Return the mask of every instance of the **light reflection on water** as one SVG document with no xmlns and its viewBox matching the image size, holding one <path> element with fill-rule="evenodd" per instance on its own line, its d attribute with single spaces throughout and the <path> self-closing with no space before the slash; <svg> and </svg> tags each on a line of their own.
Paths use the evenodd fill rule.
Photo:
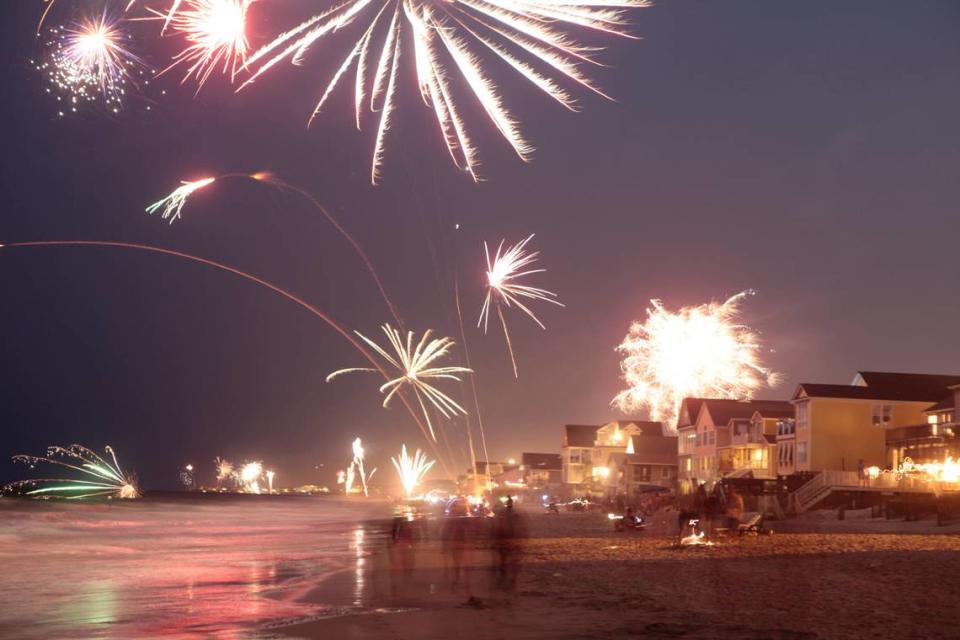
<svg viewBox="0 0 960 640">
<path fill-rule="evenodd" d="M 92 504 L 36 503 L 0 499 L 0 638 L 31 640 L 35 638 L 236 637 L 272 621 L 316 613 L 318 607 L 296 599 L 335 571 L 352 568 L 355 576 L 352 602 L 363 604 L 365 555 L 369 552 L 369 532 L 355 523 L 382 516 L 379 505 L 325 499 L 260 497 L 247 499 L 216 496 L 209 499 L 147 499 L 133 503 Z"/>
</svg>

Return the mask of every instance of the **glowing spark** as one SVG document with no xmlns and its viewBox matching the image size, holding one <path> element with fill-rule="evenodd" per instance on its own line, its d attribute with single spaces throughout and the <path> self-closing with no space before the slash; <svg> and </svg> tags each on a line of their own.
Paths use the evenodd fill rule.
<svg viewBox="0 0 960 640">
<path fill-rule="evenodd" d="M 469 137 L 449 79 L 454 68 L 493 125 L 522 160 L 528 160 L 534 148 L 523 138 L 516 120 L 503 103 L 497 84 L 488 74 L 475 50 L 480 48 L 565 107 L 577 111 L 576 101 L 550 74 L 608 98 L 581 69 L 583 63 L 597 64 L 591 55 L 598 50 L 575 42 L 564 30 L 579 28 L 628 37 L 623 11 L 649 6 L 647 0 L 462 0 L 346 0 L 284 32 L 250 56 L 245 67 L 253 72 L 241 89 L 286 59 L 298 65 L 318 39 L 360 21 L 365 24 L 323 93 L 310 119 L 317 116 L 342 77 L 355 66 L 354 107 L 356 125 L 360 128 L 364 114 L 380 112 L 371 171 L 373 183 L 378 181 L 384 153 L 385 136 L 394 106 L 402 39 L 412 41 L 417 79 L 422 100 L 433 111 L 447 149 L 455 165 L 479 181 L 476 147 Z"/>
<path fill-rule="evenodd" d="M 105 12 L 98 17 L 82 19 L 70 27 L 50 28 L 49 39 L 45 44 L 47 51 L 43 62 L 37 65 L 37 70 L 45 74 L 50 84 L 50 93 L 55 93 L 62 104 L 61 116 L 66 108 L 75 113 L 82 103 L 102 102 L 105 106 L 115 112 L 119 110 L 135 72 L 143 72 L 145 64 L 124 45 L 128 37 L 121 28 L 118 19 L 109 16 Z"/>
<path fill-rule="evenodd" d="M 379 345 L 358 332 L 354 333 L 401 374 L 382 385 L 379 390 L 386 395 L 382 406 L 388 407 L 390 401 L 405 385 L 412 390 L 418 400 L 432 438 L 436 442 L 436 437 L 425 402 L 429 403 L 446 419 L 459 414 L 467 416 L 467 411 L 451 398 L 426 381 L 442 379 L 460 381 L 459 373 L 472 373 L 471 369 L 457 366 L 433 367 L 434 363 L 448 354 L 454 343 L 450 338 L 430 339 L 432 331 L 428 329 L 414 348 L 414 333 L 409 331 L 404 342 L 399 331 L 385 323 L 382 328 L 393 350 L 393 356 Z M 333 372 L 327 378 L 327 383 L 341 374 L 360 371 L 376 373 L 377 369 L 361 368 L 349 368 Z"/>
<path fill-rule="evenodd" d="M 131 475 L 125 474 L 118 464 L 114 450 L 109 446 L 104 447 L 109 460 L 78 444 L 73 444 L 68 447 L 50 446 L 45 457 L 25 455 L 15 455 L 13 461 L 25 463 L 34 468 L 39 464 L 49 464 L 66 468 L 82 474 L 81 478 L 49 478 L 24 480 L 11 483 L 3 487 L 4 492 L 40 498 L 52 498 L 78 499 L 98 497 L 129 499 L 139 497 L 139 491 Z"/>
<path fill-rule="evenodd" d="M 230 462 L 218 456 L 214 461 L 216 465 L 218 487 L 222 486 L 223 482 L 233 477 L 234 475 L 234 465 Z"/>
<path fill-rule="evenodd" d="M 535 235 L 531 235 L 524 240 L 503 250 L 505 241 L 501 241 L 492 260 L 488 245 L 484 243 L 487 268 L 486 276 L 487 280 L 486 296 L 478 322 L 478 328 L 482 325 L 486 334 L 488 327 L 489 315 L 491 306 L 495 305 L 503 328 L 515 376 L 518 375 L 516 361 L 501 304 L 509 308 L 515 305 L 544 330 L 545 326 L 527 306 L 521 302 L 520 298 L 544 301 L 560 306 L 565 306 L 557 300 L 555 293 L 539 288 L 521 284 L 518 280 L 534 274 L 545 272 L 545 269 L 530 269 L 526 268 L 535 263 L 539 255 L 538 251 L 531 252 L 526 250 L 526 245 Z"/>
<path fill-rule="evenodd" d="M 400 479 L 401 484 L 408 499 L 412 496 L 414 491 L 421 482 L 425 475 L 435 463 L 435 461 L 428 460 L 425 454 L 418 449 L 412 457 L 407 452 L 405 443 L 399 456 L 395 458 L 391 458 L 393 464 L 396 469 Z"/>
<path fill-rule="evenodd" d="M 260 484 L 263 474 L 263 468 L 262 463 L 256 461 L 247 463 L 241 467 L 239 474 L 239 479 L 241 483 L 242 490 L 249 493 L 260 494 L 261 492 Z"/>
<path fill-rule="evenodd" d="M 687 397 L 701 397 L 746 399 L 765 386 L 775 386 L 778 382 L 778 375 L 763 367 L 759 356 L 761 349 L 758 337 L 747 327 L 735 322 L 742 299 L 754 292 L 748 291 L 734 296 L 722 304 L 714 302 L 694 307 L 685 307 L 674 313 L 666 309 L 659 300 L 652 300 L 645 323 L 635 322 L 618 350 L 623 356 L 621 367 L 627 388 L 614 398 L 613 404 L 625 411 L 645 410 L 653 420 L 675 423 L 681 401 Z"/>
<path fill-rule="evenodd" d="M 188 199 L 193 193 L 215 182 L 216 178 L 209 177 L 190 182 L 188 181 L 183 181 L 180 186 L 167 196 L 147 207 L 145 212 L 152 214 L 161 209 L 163 210 L 161 219 L 168 220 L 171 224 L 175 221 L 180 218 L 182 210 Z"/>
<path fill-rule="evenodd" d="M 164 30 L 183 35 L 189 46 L 175 56 L 172 63 L 164 72 L 182 64 L 188 67 L 182 82 L 187 81 L 191 76 L 196 78 L 200 89 L 218 67 L 233 80 L 238 70 L 246 63 L 249 47 L 246 32 L 246 12 L 254 0 L 181 0 L 164 13 L 153 11 L 157 16 L 165 17 Z"/>
</svg>

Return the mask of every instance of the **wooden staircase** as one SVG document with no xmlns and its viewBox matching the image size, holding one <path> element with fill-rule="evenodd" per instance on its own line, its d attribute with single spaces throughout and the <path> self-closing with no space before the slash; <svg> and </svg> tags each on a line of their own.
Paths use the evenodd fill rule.
<svg viewBox="0 0 960 640">
<path fill-rule="evenodd" d="M 809 481 L 790 494 L 788 507 L 791 512 L 797 514 L 805 512 L 820 502 L 837 489 L 860 489 L 860 484 L 858 472 L 848 471 L 821 471 Z"/>
</svg>

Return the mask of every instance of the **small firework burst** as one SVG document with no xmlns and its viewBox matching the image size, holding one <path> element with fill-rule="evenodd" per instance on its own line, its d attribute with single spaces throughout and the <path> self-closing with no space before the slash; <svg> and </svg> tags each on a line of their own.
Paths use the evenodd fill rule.
<svg viewBox="0 0 960 640">
<path fill-rule="evenodd" d="M 390 458 L 393 464 L 396 469 L 406 496 L 408 498 L 412 497 L 414 491 L 426 474 L 435 463 L 435 461 L 429 460 L 421 450 L 417 449 L 413 456 L 409 456 L 405 443 L 399 456 L 395 458 Z"/>
<path fill-rule="evenodd" d="M 195 77 L 200 89 L 213 72 L 220 68 L 224 74 L 229 74 L 231 81 L 246 61 L 249 48 L 247 37 L 246 21 L 247 11 L 254 0 L 179 0 L 166 12 L 153 12 L 165 20 L 164 31 L 183 36 L 187 43 L 187 47 L 174 57 L 173 62 L 165 71 L 184 64 L 187 69 L 183 82 Z"/>
<path fill-rule="evenodd" d="M 171 224 L 180 218 L 182 210 L 188 199 L 194 192 L 207 186 L 215 182 L 216 177 L 209 177 L 193 181 L 183 181 L 181 185 L 168 195 L 147 207 L 145 212 L 152 214 L 158 211 L 162 210 L 162 219 L 167 220 Z"/>
<path fill-rule="evenodd" d="M 42 464 L 66 468 L 78 473 L 78 478 L 45 478 L 16 481 L 3 487 L 4 493 L 37 498 L 54 498 L 77 499 L 100 497 L 128 499 L 139 497 L 139 491 L 132 476 L 124 472 L 119 465 L 114 450 L 109 446 L 104 447 L 109 460 L 78 444 L 73 444 L 67 447 L 49 446 L 46 456 L 17 455 L 13 457 L 14 461 L 26 464 L 32 469 Z"/>
<path fill-rule="evenodd" d="M 539 251 L 527 251 L 526 246 L 535 235 L 531 235 L 524 240 L 504 249 L 504 241 L 500 242 L 495 254 L 492 257 L 488 245 L 484 243 L 487 268 L 486 274 L 487 286 L 486 295 L 477 326 L 487 331 L 491 306 L 495 306 L 503 329 L 515 377 L 517 376 L 517 366 L 505 318 L 501 306 L 511 307 L 516 306 L 544 330 L 544 325 L 531 310 L 519 298 L 524 298 L 537 301 L 545 301 L 561 307 L 565 306 L 556 299 L 556 294 L 544 289 L 522 284 L 522 279 L 531 275 L 545 272 L 545 269 L 533 269 L 527 268 L 537 262 Z"/>
<path fill-rule="evenodd" d="M 123 107 L 129 89 L 139 82 L 148 83 L 149 70 L 144 62 L 130 50 L 131 36 L 124 31 L 119 20 L 105 12 L 97 17 L 84 18 L 69 26 L 53 27 L 46 31 L 45 52 L 42 61 L 34 63 L 36 70 L 44 75 L 48 83 L 47 92 L 55 96 L 59 104 L 59 115 L 64 116 L 69 112 L 77 112 L 83 105 L 94 104 L 116 113 Z"/>
<path fill-rule="evenodd" d="M 399 377 L 389 380 L 380 387 L 380 393 L 387 393 L 382 406 L 387 407 L 390 401 L 405 386 L 409 387 L 417 398 L 431 437 L 437 441 L 426 402 L 445 418 L 450 418 L 456 415 L 467 415 L 467 411 L 452 398 L 435 387 L 428 380 L 445 380 L 461 381 L 459 374 L 473 373 L 471 369 L 457 366 L 434 367 L 434 363 L 448 355 L 455 342 L 448 338 L 431 339 L 432 331 L 428 329 L 414 346 L 414 333 L 410 330 L 404 340 L 399 330 L 386 324 L 381 327 L 388 339 L 394 355 L 359 332 L 354 332 L 398 372 Z M 377 372 L 374 368 L 348 368 L 333 372 L 327 378 L 327 382 L 344 373 L 357 372 Z"/>
</svg>

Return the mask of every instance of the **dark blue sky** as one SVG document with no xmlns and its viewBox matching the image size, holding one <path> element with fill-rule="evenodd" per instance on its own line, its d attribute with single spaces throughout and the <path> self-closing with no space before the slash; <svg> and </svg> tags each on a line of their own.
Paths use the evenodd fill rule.
<svg viewBox="0 0 960 640">
<path fill-rule="evenodd" d="M 768 397 L 786 397 L 800 381 L 845 382 L 859 369 L 960 373 L 957 319 L 960 315 L 960 5 L 952 1 L 745 2 L 673 0 L 632 14 L 639 40 L 590 39 L 610 46 L 594 75 L 617 103 L 582 94 L 583 113 L 572 115 L 501 67 L 493 73 L 538 152 L 530 165 L 516 159 L 490 125 L 473 120 L 487 181 L 476 186 L 449 164 L 430 113 L 419 102 L 408 57 L 380 187 L 368 185 L 372 127 L 358 134 L 352 126 L 349 90 L 340 92 L 310 130 L 303 125 L 325 82 L 345 54 L 349 36 L 320 45 L 301 68 L 283 67 L 238 96 L 217 78 L 196 98 L 173 77 L 159 80 L 168 93 L 149 114 L 134 108 L 114 118 L 88 111 L 62 120 L 27 61 L 38 53 L 33 31 L 40 0 L 2 3 L 2 241 L 79 238 L 136 241 L 185 250 L 234 264 L 282 284 L 369 335 L 388 317 L 361 265 L 335 234 L 298 200 L 248 184 L 228 182 L 193 199 L 183 221 L 171 227 L 141 211 L 182 179 L 231 171 L 270 170 L 318 195 L 370 253 L 409 325 L 455 334 L 451 273 L 458 268 L 492 457 L 516 456 L 523 450 L 558 450 L 564 422 L 600 422 L 618 416 L 608 403 L 619 388 L 616 345 L 653 296 L 674 308 L 755 288 L 745 316 L 774 350 L 768 364 L 785 374 L 785 383 Z M 352 437 L 363 435 L 383 473 L 399 443 L 421 444 L 414 426 L 400 409 L 381 410 L 373 377 L 323 382 L 332 369 L 361 362 L 345 343 L 304 311 L 242 280 L 167 258 L 99 249 L 48 249 L 0 253 L 0 456 L 41 451 L 47 443 L 113 444 L 149 487 L 170 484 L 182 462 L 206 465 L 215 456 L 265 459 L 285 481 L 332 480 L 311 471 L 320 462 L 330 469 L 346 458 Z M 567 309 L 544 308 L 545 333 L 518 315 L 511 319 L 521 378 L 513 381 L 500 334 L 483 335 L 471 328 L 482 300 L 481 241 L 523 238 L 534 231 L 547 273 L 540 282 L 559 293 Z M 265 0 L 254 7 L 254 43 L 310 12 L 311 1 Z M 147 52 L 158 66 L 177 44 L 152 41 Z M 15 472 L 3 461 L 3 479 Z"/>
</svg>

